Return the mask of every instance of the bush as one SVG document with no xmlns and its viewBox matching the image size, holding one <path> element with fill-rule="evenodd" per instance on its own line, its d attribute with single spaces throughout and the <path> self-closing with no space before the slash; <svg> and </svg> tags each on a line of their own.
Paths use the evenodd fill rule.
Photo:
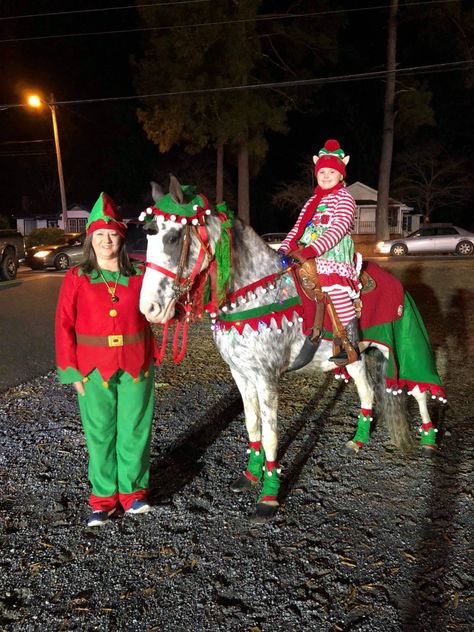
<svg viewBox="0 0 474 632">
<path fill-rule="evenodd" d="M 7 229 L 11 228 L 10 220 L 9 220 L 8 216 L 1 214 L 0 215 L 0 229 Z"/>
<path fill-rule="evenodd" d="M 40 228 L 34 229 L 25 238 L 27 247 L 42 245 L 49 245 L 65 243 L 65 239 L 64 230 L 57 228 Z"/>
</svg>

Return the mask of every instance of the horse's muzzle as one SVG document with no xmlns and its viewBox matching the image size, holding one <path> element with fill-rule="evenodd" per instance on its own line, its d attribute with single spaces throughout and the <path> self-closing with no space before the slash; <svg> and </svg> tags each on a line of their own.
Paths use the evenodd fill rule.
<svg viewBox="0 0 474 632">
<path fill-rule="evenodd" d="M 172 299 L 163 309 L 157 302 L 146 300 L 140 300 L 140 310 L 144 315 L 148 321 L 154 324 L 164 324 L 174 317 L 175 311 L 176 299 Z"/>
</svg>

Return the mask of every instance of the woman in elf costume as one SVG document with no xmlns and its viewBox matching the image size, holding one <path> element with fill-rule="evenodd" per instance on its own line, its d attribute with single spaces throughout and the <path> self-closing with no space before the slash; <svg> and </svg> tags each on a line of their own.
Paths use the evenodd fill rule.
<svg viewBox="0 0 474 632">
<path fill-rule="evenodd" d="M 303 259 L 316 258 L 316 269 L 318 273 L 322 291 L 328 293 L 341 323 L 346 329 L 348 338 L 355 350 L 358 351 L 358 321 L 352 300 L 359 296 L 361 286 L 358 280 L 362 258 L 354 253 L 354 243 L 350 235 L 356 206 L 355 201 L 343 184 L 349 159 L 336 140 L 328 140 L 313 160 L 315 164 L 314 170 L 317 182 L 314 194 L 303 207 L 295 224 L 283 242 L 280 251 L 284 255 L 295 251 Z M 347 352 L 342 348 L 337 355 L 329 358 L 340 365 L 347 360 Z"/>
<path fill-rule="evenodd" d="M 88 523 L 89 527 L 103 525 L 121 504 L 127 514 L 147 513 L 151 508 L 147 501 L 149 477 L 149 451 L 154 400 L 154 360 L 157 356 L 156 344 L 148 323 L 139 310 L 139 297 L 145 268 L 130 262 L 124 244 L 125 225 L 118 219 L 113 201 L 103 192 L 92 209 L 86 228 L 87 236 L 84 246 L 84 256 L 80 265 L 69 270 L 62 283 L 56 313 L 56 364 L 61 383 L 73 385 L 76 391 L 89 454 L 88 472 L 92 490 L 89 500 L 92 510 Z"/>
</svg>

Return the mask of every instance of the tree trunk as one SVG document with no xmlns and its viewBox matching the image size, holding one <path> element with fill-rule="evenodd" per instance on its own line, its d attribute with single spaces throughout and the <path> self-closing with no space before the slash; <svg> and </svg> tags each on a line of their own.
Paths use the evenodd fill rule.
<svg viewBox="0 0 474 632">
<path fill-rule="evenodd" d="M 384 107 L 383 137 L 378 184 L 378 192 L 376 216 L 376 232 L 377 240 L 384 240 L 389 239 L 389 215 L 388 211 L 391 167 L 393 151 L 394 129 L 394 117 L 395 85 L 397 24 L 398 0 L 392 0 L 391 4 L 388 28 L 387 57 L 387 74 Z"/>
<path fill-rule="evenodd" d="M 250 225 L 249 208 L 249 161 L 248 140 L 246 139 L 240 143 L 238 151 L 238 217 L 246 224 Z"/>
<path fill-rule="evenodd" d="M 215 200 L 217 204 L 218 203 L 222 202 L 224 198 L 223 184 L 224 176 L 223 178 L 224 169 L 223 165 L 224 155 L 224 143 L 218 140 L 216 150 L 216 196 Z"/>
</svg>

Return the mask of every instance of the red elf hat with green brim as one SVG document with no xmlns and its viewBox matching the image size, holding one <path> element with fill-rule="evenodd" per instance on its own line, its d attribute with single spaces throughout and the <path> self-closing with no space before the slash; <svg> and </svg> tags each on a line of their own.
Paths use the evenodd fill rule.
<svg viewBox="0 0 474 632">
<path fill-rule="evenodd" d="M 183 224 L 191 224 L 195 225 L 204 223 L 204 217 L 211 214 L 207 198 L 201 194 L 196 194 L 196 188 L 192 185 L 183 185 L 181 188 L 184 195 L 183 203 L 177 202 L 169 193 L 165 195 L 156 202 L 155 206 L 149 207 L 139 215 L 139 220 L 148 222 L 156 217 Z"/>
<path fill-rule="evenodd" d="M 106 229 L 115 231 L 123 238 L 125 234 L 126 226 L 120 219 L 114 202 L 106 193 L 102 192 L 93 207 L 86 225 L 86 232 L 88 236 L 93 232 L 99 229 Z"/>
<path fill-rule="evenodd" d="M 313 156 L 313 161 L 315 165 L 314 173 L 316 174 L 322 168 L 329 168 L 338 171 L 344 178 L 346 174 L 346 166 L 349 161 L 349 156 L 345 156 L 345 154 L 337 140 L 329 139 L 326 142 L 323 148 L 319 151 L 317 156 Z"/>
</svg>

